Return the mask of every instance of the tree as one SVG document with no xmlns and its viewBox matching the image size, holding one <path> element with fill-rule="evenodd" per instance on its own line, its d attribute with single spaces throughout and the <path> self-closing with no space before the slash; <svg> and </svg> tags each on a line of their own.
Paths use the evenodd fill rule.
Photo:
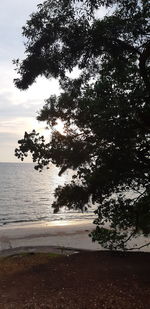
<svg viewBox="0 0 150 309">
<path fill-rule="evenodd" d="M 61 86 L 61 93 L 58 97 L 52 96 L 48 99 L 37 117 L 39 121 L 46 121 L 48 126 L 54 127 L 58 118 L 64 121 L 65 131 L 65 136 L 54 130 L 50 142 L 46 143 L 43 137 L 34 131 L 30 133 L 26 132 L 23 139 L 19 141 L 19 147 L 16 151 L 16 156 L 22 160 L 30 151 L 37 170 L 41 169 L 51 162 L 60 168 L 60 175 L 68 168 L 76 171 L 71 183 L 56 189 L 55 194 L 56 200 L 53 204 L 54 212 L 59 211 L 60 207 L 65 206 L 71 209 L 78 209 L 85 211 L 91 200 L 96 206 L 95 213 L 97 217 L 94 222 L 96 228 L 91 234 L 93 241 L 98 241 L 104 248 L 115 249 L 126 249 L 128 241 L 140 233 L 148 236 L 150 232 L 150 157 L 150 125 L 149 121 L 150 111 L 149 99 L 150 95 L 150 87 L 149 77 L 150 73 L 149 62 L 150 53 L 149 26 L 150 9 L 148 1 L 142 0 L 58 0 L 48 0 L 39 5 L 36 13 L 32 14 L 22 31 L 26 39 L 26 57 L 23 61 L 16 60 L 17 70 L 20 77 L 14 81 L 18 89 L 27 89 L 36 79 L 40 75 L 57 78 Z M 71 78 L 68 73 L 72 72 L 74 68 L 78 68 L 79 78 Z M 106 15 L 102 18 L 98 17 L 102 7 L 106 8 Z"/>
</svg>

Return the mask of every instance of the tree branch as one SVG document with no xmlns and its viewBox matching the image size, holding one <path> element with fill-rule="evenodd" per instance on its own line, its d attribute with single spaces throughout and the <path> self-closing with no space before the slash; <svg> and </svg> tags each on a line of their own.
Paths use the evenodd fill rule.
<svg viewBox="0 0 150 309">
<path fill-rule="evenodd" d="M 150 56 L 150 44 L 149 40 L 145 45 L 145 48 L 143 52 L 141 53 L 138 49 L 126 42 L 121 40 L 121 39 L 116 38 L 112 38 L 112 42 L 113 41 L 119 45 L 122 48 L 128 51 L 130 51 L 135 54 L 138 54 L 140 56 L 139 61 L 139 65 L 140 73 L 143 79 L 147 90 L 150 95 L 150 85 L 149 78 L 147 73 L 146 64 L 147 61 Z"/>
<path fill-rule="evenodd" d="M 139 63 L 140 72 L 145 84 L 147 90 L 150 95 L 150 84 L 148 76 L 146 67 L 146 63 L 148 59 L 150 56 L 150 42 L 148 42 L 145 46 L 145 47 L 144 51 L 140 54 Z"/>
<path fill-rule="evenodd" d="M 146 247 L 150 245 L 150 242 L 147 243 L 139 247 L 133 247 L 125 250 L 129 251 L 136 250 L 134 249 L 138 250 L 142 248 Z"/>
<path fill-rule="evenodd" d="M 122 48 L 132 52 L 133 53 L 135 53 L 141 55 L 140 51 L 138 49 L 126 42 L 121 40 L 122 39 L 113 38 L 114 41 L 122 47 Z"/>
</svg>

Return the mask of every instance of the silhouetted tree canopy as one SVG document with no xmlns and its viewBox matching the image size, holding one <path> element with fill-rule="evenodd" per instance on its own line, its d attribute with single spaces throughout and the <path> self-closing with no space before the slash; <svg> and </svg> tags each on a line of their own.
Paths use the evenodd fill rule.
<svg viewBox="0 0 150 309">
<path fill-rule="evenodd" d="M 41 169 L 51 162 L 60 168 L 60 175 L 67 169 L 72 169 L 76 171 L 71 183 L 57 188 L 55 192 L 56 200 L 53 204 L 54 212 L 59 211 L 60 207 L 66 206 L 70 209 L 78 209 L 84 211 L 91 202 L 96 205 L 95 213 L 97 217 L 94 222 L 97 228 L 91 234 L 93 240 L 110 249 L 125 249 L 129 240 L 141 233 L 148 237 L 150 230 L 150 106 L 149 102 L 150 92 L 150 69 L 149 65 L 150 55 L 150 26 L 149 22 L 150 12 L 149 1 L 141 0 L 47 0 L 43 4 L 39 4 L 36 13 L 32 14 L 23 29 L 23 34 L 26 39 L 25 52 L 26 57 L 23 61 L 16 60 L 17 70 L 20 77 L 14 81 L 17 87 L 24 90 L 34 83 L 38 76 L 43 75 L 49 78 L 58 78 L 61 88 L 60 96 L 52 96 L 48 99 L 37 117 L 38 121 L 46 121 L 48 126 L 54 127 L 58 118 L 64 122 L 65 132 L 64 136 L 54 129 L 50 142 L 46 143 L 43 137 L 34 131 L 30 133 L 26 132 L 23 139 L 19 141 L 19 147 L 16 151 L 16 156 L 22 160 L 30 151 L 37 170 Z M 68 74 L 78 68 L 78 78 L 73 78 Z M 104 17 L 99 17 L 105 7 L 106 13 Z"/>
</svg>

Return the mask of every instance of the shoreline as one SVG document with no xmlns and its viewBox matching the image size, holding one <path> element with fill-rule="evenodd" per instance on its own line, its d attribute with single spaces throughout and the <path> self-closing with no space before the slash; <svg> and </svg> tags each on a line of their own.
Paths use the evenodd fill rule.
<svg viewBox="0 0 150 309">
<path fill-rule="evenodd" d="M 60 221 L 43 222 L 45 221 L 30 223 L 26 223 L 19 225 L 12 225 L 0 227 L 0 251 L 15 249 L 22 247 L 26 248 L 29 247 L 46 247 L 73 248 L 73 250 L 77 248 L 80 250 L 82 249 L 89 250 L 100 250 L 100 245 L 96 243 L 92 243 L 91 238 L 88 236 L 94 227 L 94 226 L 90 220 L 81 221 L 73 220 L 69 221 L 59 220 Z"/>
<path fill-rule="evenodd" d="M 97 242 L 93 242 L 89 236 L 89 234 L 95 227 L 91 220 L 72 220 L 68 221 L 62 220 L 48 222 L 44 221 L 28 223 L 15 224 L 7 225 L 0 227 L 0 254 L 7 250 L 11 251 L 15 250 L 17 251 L 22 247 L 26 252 L 30 247 L 33 252 L 35 249 L 36 253 L 38 247 L 41 251 L 46 249 L 43 248 L 48 248 L 48 250 L 56 250 L 60 252 L 62 248 L 67 250 L 78 251 L 82 250 L 95 251 L 105 250 Z M 132 247 L 135 245 L 135 241 L 138 242 L 138 246 L 149 241 L 149 238 L 144 238 L 143 236 L 139 236 L 136 240 L 132 240 L 129 245 Z M 139 252 L 150 252 L 150 247 L 145 247 L 140 250 L 132 250 Z"/>
</svg>

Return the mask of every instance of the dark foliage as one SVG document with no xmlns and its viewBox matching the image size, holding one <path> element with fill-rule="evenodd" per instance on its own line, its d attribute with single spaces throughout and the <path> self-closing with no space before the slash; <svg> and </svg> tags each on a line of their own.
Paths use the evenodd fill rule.
<svg viewBox="0 0 150 309">
<path fill-rule="evenodd" d="M 36 13 L 32 14 L 23 30 L 23 34 L 26 38 L 26 58 L 22 61 L 16 61 L 19 78 L 15 80 L 16 86 L 21 89 L 27 89 L 36 79 L 40 74 L 49 78 L 53 77 L 59 79 L 62 91 L 59 97 L 53 96 L 49 98 L 38 116 L 38 121 L 46 121 L 48 126 L 53 127 L 58 119 L 63 120 L 66 131 L 64 135 L 54 131 L 50 142 L 46 144 L 43 137 L 39 136 L 37 132 L 26 133 L 23 139 L 19 141 L 19 147 L 16 151 L 16 157 L 23 159 L 30 151 L 37 169 L 41 169 L 50 162 L 61 168 L 60 175 L 68 168 L 74 169 L 76 173 L 71 183 L 63 187 L 57 188 L 55 194 L 56 200 L 53 205 L 55 213 L 64 205 L 69 208 L 85 210 L 90 201 L 97 206 L 95 213 L 97 217 L 94 222 L 97 227 L 91 235 L 93 240 L 98 242 L 107 248 L 114 249 L 118 248 L 125 249 L 128 241 L 139 233 L 149 236 L 150 230 L 150 176 L 149 172 L 150 138 L 150 106 L 149 102 L 150 92 L 150 70 L 149 65 L 150 49 L 149 26 L 150 9 L 148 1 L 142 0 L 85 0 L 81 1 L 73 0 L 61 0 L 57 1 L 49 0 L 39 5 Z M 79 70 L 79 77 L 75 79 L 68 77 L 68 72 L 72 72 L 76 66 Z M 101 19 L 97 17 L 102 7 L 107 8 L 106 15 Z"/>
</svg>

